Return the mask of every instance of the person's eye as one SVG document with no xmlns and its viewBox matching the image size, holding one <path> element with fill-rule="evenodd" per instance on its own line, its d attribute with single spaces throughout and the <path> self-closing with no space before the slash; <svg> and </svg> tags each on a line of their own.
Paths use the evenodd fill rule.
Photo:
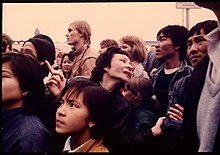
<svg viewBox="0 0 220 155">
<path fill-rule="evenodd" d="M 190 42 L 189 44 L 188 42 L 187 47 L 190 48 L 192 44 Z"/>
<path fill-rule="evenodd" d="M 70 103 L 70 107 L 77 108 L 76 104 L 72 103 Z"/>
<path fill-rule="evenodd" d="M 64 104 L 63 100 L 60 100 L 59 105 L 59 107 L 63 106 Z"/>
<path fill-rule="evenodd" d="M 123 59 L 119 60 L 122 61 L 123 63 L 127 62 Z"/>
<path fill-rule="evenodd" d="M 8 76 L 2 74 L 2 78 L 7 78 Z"/>
<path fill-rule="evenodd" d="M 198 41 L 200 43 L 205 41 L 207 40 L 203 38 L 199 38 Z"/>
</svg>

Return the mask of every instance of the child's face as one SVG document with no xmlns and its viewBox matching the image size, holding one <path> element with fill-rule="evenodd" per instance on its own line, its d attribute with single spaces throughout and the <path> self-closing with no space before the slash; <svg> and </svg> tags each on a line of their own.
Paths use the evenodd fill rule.
<svg viewBox="0 0 220 155">
<path fill-rule="evenodd" d="M 124 88 L 122 93 L 124 97 L 125 97 L 128 102 L 134 105 L 135 104 L 135 100 L 136 96 L 131 90 L 127 88 L 127 85 L 125 85 L 125 88 Z"/>
<path fill-rule="evenodd" d="M 57 110 L 56 115 L 56 132 L 62 134 L 67 134 L 73 136 L 75 135 L 73 134 L 82 134 L 89 129 L 89 125 L 88 127 L 89 121 L 89 112 L 87 107 L 83 102 L 83 93 L 80 93 L 76 99 L 76 97 L 75 93 L 71 93 L 71 95 L 66 95 L 70 93 L 65 93 L 60 102 L 61 105 L 60 106 Z"/>
</svg>

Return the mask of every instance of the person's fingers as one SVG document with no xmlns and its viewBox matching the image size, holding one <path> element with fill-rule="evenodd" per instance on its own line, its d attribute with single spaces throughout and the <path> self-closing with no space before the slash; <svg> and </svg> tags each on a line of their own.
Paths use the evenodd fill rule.
<svg viewBox="0 0 220 155">
<path fill-rule="evenodd" d="M 181 112 L 179 109 L 178 109 L 171 107 L 170 106 L 169 111 L 170 111 L 176 114 L 181 117 L 183 116 L 182 110 Z"/>
<path fill-rule="evenodd" d="M 159 125 L 161 125 L 166 117 L 160 117 L 157 122 L 156 124 Z"/>
<path fill-rule="evenodd" d="M 162 121 L 167 117 L 160 117 L 159 119 Z"/>
<path fill-rule="evenodd" d="M 168 116 L 173 120 L 177 120 L 175 121 L 179 120 L 175 117 L 171 115 Z"/>
<path fill-rule="evenodd" d="M 184 108 L 180 105 L 179 104 L 175 104 L 175 108 L 176 107 L 182 112 L 184 112 Z"/>
<path fill-rule="evenodd" d="M 61 70 L 57 71 L 59 72 L 59 76 L 61 80 L 61 81 L 65 81 L 66 79 L 64 76 L 62 71 Z"/>
<path fill-rule="evenodd" d="M 53 68 L 47 60 L 45 60 L 45 64 L 46 64 L 48 68 L 50 73 L 53 74 L 55 70 Z"/>
<path fill-rule="evenodd" d="M 58 82 L 56 80 L 52 79 L 51 79 L 47 81 L 47 85 L 53 85 L 53 84 L 57 86 L 58 86 Z"/>
<path fill-rule="evenodd" d="M 50 65 L 48 61 L 45 61 L 46 64 L 52 76 L 55 75 L 58 77 L 59 75 L 60 80 L 63 81 L 65 80 L 65 78 L 62 72 L 62 70 L 54 70 L 51 65 Z"/>
<path fill-rule="evenodd" d="M 173 112 L 169 110 L 167 113 L 171 119 L 178 120 L 182 120 L 182 116 L 178 114 L 175 112 Z"/>
</svg>

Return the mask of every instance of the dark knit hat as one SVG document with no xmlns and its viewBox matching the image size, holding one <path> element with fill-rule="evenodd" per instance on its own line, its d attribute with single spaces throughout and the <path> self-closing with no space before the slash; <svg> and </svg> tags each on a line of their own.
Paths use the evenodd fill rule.
<svg viewBox="0 0 220 155">
<path fill-rule="evenodd" d="M 54 48 L 55 51 L 55 46 L 53 40 L 48 36 L 44 34 L 38 34 L 33 37 L 34 38 L 39 38 L 44 39 L 50 42 Z"/>
<path fill-rule="evenodd" d="M 35 48 L 37 53 L 37 57 L 38 61 L 43 61 L 47 60 L 51 65 L 54 64 L 55 56 L 55 49 L 53 44 L 50 44 L 52 43 L 46 40 L 47 39 L 35 38 L 34 37 L 29 39 L 25 42 L 31 42 L 34 46 Z"/>
</svg>

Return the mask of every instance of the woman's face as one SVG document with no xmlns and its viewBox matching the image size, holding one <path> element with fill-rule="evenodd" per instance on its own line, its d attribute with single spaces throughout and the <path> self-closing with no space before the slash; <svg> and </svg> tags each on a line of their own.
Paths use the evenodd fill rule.
<svg viewBox="0 0 220 155">
<path fill-rule="evenodd" d="M 61 104 L 57 110 L 56 115 L 56 132 L 62 134 L 66 134 L 71 135 L 73 136 L 78 134 L 82 134 L 90 129 L 88 123 L 89 125 L 90 120 L 89 113 L 87 106 L 83 103 L 83 93 L 80 93 L 78 97 L 76 97 L 75 93 L 69 95 L 68 91 L 67 91 L 60 101 L 60 105 Z"/>
<path fill-rule="evenodd" d="M 131 63 L 129 59 L 126 55 L 120 54 L 114 54 L 112 59 L 110 67 L 106 67 L 105 69 L 107 74 L 111 79 L 116 80 L 127 82 L 131 77 L 131 67 L 130 63 Z"/>
<path fill-rule="evenodd" d="M 10 64 L 10 62 L 7 62 L 2 64 L 2 104 L 2 110 L 4 111 L 10 109 L 16 108 L 17 107 L 21 107 L 19 106 L 22 105 L 17 103 L 22 103 L 23 101 L 22 91 L 21 91 L 18 79 L 17 78 L 13 73 Z"/>
<path fill-rule="evenodd" d="M 68 56 L 65 56 L 62 63 L 62 70 L 66 73 L 70 73 L 72 71 L 73 65 L 73 61 L 70 60 Z"/>
</svg>

